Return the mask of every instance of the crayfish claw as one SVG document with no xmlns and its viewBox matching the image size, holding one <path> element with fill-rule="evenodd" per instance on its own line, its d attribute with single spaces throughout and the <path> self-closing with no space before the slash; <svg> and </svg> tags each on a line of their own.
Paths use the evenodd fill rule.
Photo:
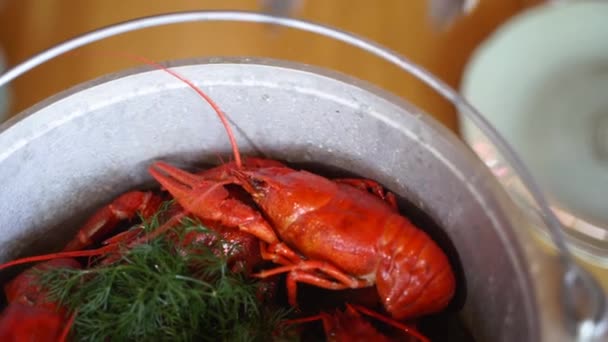
<svg viewBox="0 0 608 342">
<path fill-rule="evenodd" d="M 150 166 L 149 171 L 153 177 L 161 183 L 161 185 L 166 186 L 160 181 L 162 180 L 170 184 L 171 188 L 172 187 L 180 186 L 184 188 L 193 188 L 201 180 L 200 177 L 188 172 L 170 165 L 164 162 L 159 161 L 155 163 Z"/>
</svg>

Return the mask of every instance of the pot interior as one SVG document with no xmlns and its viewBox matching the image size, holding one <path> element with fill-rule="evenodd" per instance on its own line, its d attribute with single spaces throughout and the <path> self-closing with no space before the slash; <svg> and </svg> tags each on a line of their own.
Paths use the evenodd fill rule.
<svg viewBox="0 0 608 342">
<path fill-rule="evenodd" d="M 459 278 L 459 289 L 455 300 L 445 314 L 427 319 L 428 330 L 453 334 L 463 332 L 452 327 L 454 317 L 467 328 L 461 340 L 468 340 L 468 332 L 478 341 L 538 341 L 537 310 L 531 283 L 506 210 L 500 204 L 503 194 L 488 171 L 454 135 L 419 110 L 393 96 L 362 82 L 335 73 L 306 66 L 272 60 L 216 60 L 181 62 L 176 71 L 192 80 L 214 99 L 229 116 L 242 154 L 271 157 L 331 175 L 346 173 L 376 180 L 398 195 L 403 211 L 434 237 L 449 254 Z M 152 161 L 161 159 L 185 167 L 219 163 L 217 156 L 230 157 L 230 146 L 223 127 L 210 107 L 188 87 L 162 71 L 139 69 L 96 80 L 62 93 L 34 107 L 3 126 L 0 139 L 0 260 L 55 250 L 73 234 L 79 223 L 96 208 L 122 192 L 151 184 L 147 169 Z"/>
</svg>

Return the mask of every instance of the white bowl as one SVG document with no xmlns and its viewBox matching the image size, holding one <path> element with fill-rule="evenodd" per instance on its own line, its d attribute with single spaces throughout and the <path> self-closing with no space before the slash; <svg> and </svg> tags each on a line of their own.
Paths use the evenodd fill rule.
<svg viewBox="0 0 608 342">
<path fill-rule="evenodd" d="M 520 155 L 549 197 L 554 208 L 566 226 L 586 240 L 593 240 L 594 245 L 608 243 L 608 160 L 608 2 L 585 1 L 549 6 L 540 6 L 515 17 L 502 27 L 477 49 L 465 71 L 461 89 L 464 97 L 480 110 Z M 481 138 L 469 122 L 461 120 L 462 137 L 473 145 Z"/>
</svg>

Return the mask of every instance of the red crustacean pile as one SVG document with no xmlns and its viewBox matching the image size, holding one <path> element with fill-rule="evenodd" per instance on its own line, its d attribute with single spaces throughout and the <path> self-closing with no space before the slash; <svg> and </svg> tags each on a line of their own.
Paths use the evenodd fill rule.
<svg viewBox="0 0 608 342">
<path fill-rule="evenodd" d="M 36 271 L 48 268 L 85 268 L 90 266 L 80 261 L 86 257 L 102 257 L 100 263 L 107 264 L 118 262 L 119 245 L 131 248 L 157 237 L 171 238 L 173 228 L 184 218 L 194 218 L 211 228 L 224 239 L 242 246 L 238 253 L 231 256 L 231 269 L 268 282 L 275 291 L 281 276 L 289 307 L 298 308 L 298 283 L 333 290 L 374 288 L 382 306 L 376 310 L 349 304 L 333 313 L 322 312 L 315 316 L 294 318 L 290 323 L 304 327 L 306 322 L 317 320 L 322 322 L 328 340 L 390 340 L 395 337 L 385 335 L 369 322 L 381 321 L 403 332 L 401 339 L 426 340 L 418 331 L 403 322 L 445 310 L 456 292 L 456 282 L 454 272 L 446 254 L 427 234 L 399 212 L 395 197 L 375 181 L 364 179 L 329 179 L 318 174 L 290 167 L 276 160 L 249 158 L 242 160 L 230 128 L 222 112 L 212 100 L 189 81 L 173 71 L 160 67 L 187 84 L 211 104 L 226 127 L 234 152 L 234 161 L 203 171 L 192 173 L 159 161 L 150 165 L 149 172 L 162 188 L 163 192 L 137 191 L 127 192 L 96 212 L 59 253 L 23 258 L 0 265 L 0 269 L 20 264 L 37 263 L 7 283 L 4 288 L 8 304 L 0 317 L 0 341 L 53 341 L 70 339 L 71 323 L 78 314 L 45 299 L 45 289 L 39 285 Z M 113 230 L 123 221 L 152 217 L 166 198 L 174 200 L 173 206 L 167 211 L 160 227 L 150 232 L 134 229 L 117 233 Z M 214 238 L 210 234 L 190 233 L 181 243 L 190 244 L 195 241 L 210 245 Z M 104 244 L 91 250 L 102 239 Z"/>
</svg>

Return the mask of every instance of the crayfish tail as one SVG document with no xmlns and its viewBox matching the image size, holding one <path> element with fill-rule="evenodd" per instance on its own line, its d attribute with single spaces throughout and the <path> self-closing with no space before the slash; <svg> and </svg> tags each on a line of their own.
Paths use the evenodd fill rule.
<svg viewBox="0 0 608 342">
<path fill-rule="evenodd" d="M 436 243 L 423 231 L 416 227 L 404 217 L 403 219 L 394 221 L 395 227 L 387 229 L 391 237 L 380 247 L 381 259 L 377 272 L 377 288 L 385 308 L 397 320 L 419 317 L 426 314 L 436 313 L 446 308 L 454 295 L 456 284 L 455 277 L 448 258 Z M 391 229 L 401 232 L 397 234 L 390 233 Z"/>
</svg>

